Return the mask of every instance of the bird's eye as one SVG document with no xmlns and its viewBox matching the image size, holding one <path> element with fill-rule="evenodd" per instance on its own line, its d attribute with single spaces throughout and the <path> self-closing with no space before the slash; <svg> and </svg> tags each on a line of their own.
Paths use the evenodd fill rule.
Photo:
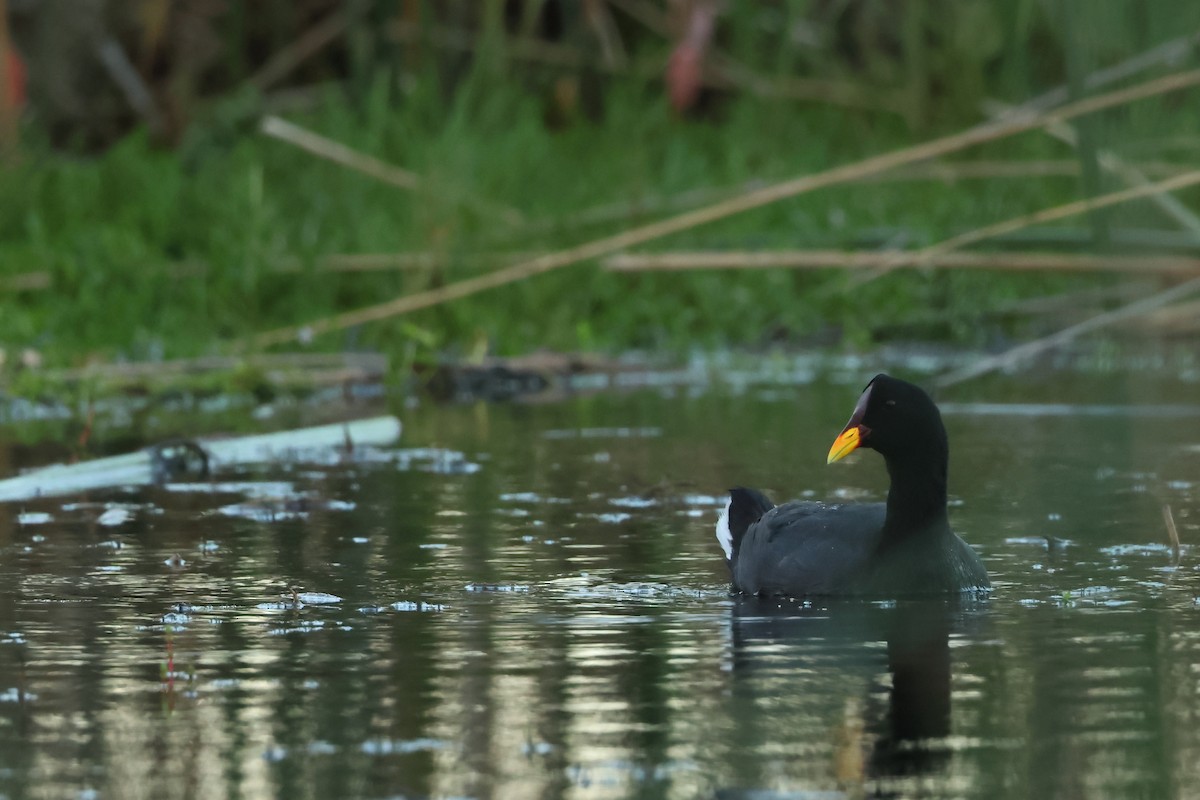
<svg viewBox="0 0 1200 800">
<path fill-rule="evenodd" d="M 893 399 L 887 399 L 889 400 L 885 400 L 885 405 L 891 407 L 897 406 L 896 405 L 896 401 Z"/>
</svg>

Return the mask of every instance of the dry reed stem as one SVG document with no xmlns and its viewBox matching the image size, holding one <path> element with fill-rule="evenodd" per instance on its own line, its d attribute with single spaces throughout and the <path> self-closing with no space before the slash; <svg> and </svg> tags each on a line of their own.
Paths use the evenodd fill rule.
<svg viewBox="0 0 1200 800">
<path fill-rule="evenodd" d="M 121 42 L 112 36 L 103 36 L 93 46 L 95 56 L 124 97 L 131 109 L 137 113 L 152 134 L 156 136 L 162 135 L 166 128 L 166 119 L 156 103 L 153 93 L 132 61 Z"/>
<path fill-rule="evenodd" d="M 452 254 L 435 251 L 417 251 L 413 252 L 333 254 L 318 258 L 312 263 L 312 269 L 321 272 L 354 273 L 388 271 L 431 270 L 444 268 L 452 263 L 466 265 L 472 268 L 490 267 L 514 254 L 478 253 Z M 0 277 L 0 292 L 40 291 L 52 288 L 54 279 L 50 271 L 41 270 Z M 166 265 L 167 274 L 173 279 L 178 280 L 202 277 L 210 272 L 208 263 L 197 261 L 182 261 Z M 298 258 L 287 258 L 267 265 L 272 273 L 289 274 L 308 271 L 305 262 Z M 539 253 L 515 254 L 523 258 L 535 258 Z"/>
<path fill-rule="evenodd" d="M 687 251 L 646 254 L 618 254 L 605 259 L 602 266 L 614 272 L 784 268 L 799 269 L 875 269 L 897 257 L 893 253 L 875 251 L 812 250 L 746 251 Z M 1086 272 L 1121 272 L 1183 276 L 1200 273 L 1200 258 L 1166 255 L 1120 255 L 1068 254 L 1033 251 L 961 252 L 936 255 L 917 265 L 910 259 L 897 268 L 938 268 Z M 331 254 L 314 260 L 312 269 L 319 272 L 356 273 L 444 269 L 453 264 L 475 269 L 488 268 L 507 258 L 530 260 L 544 256 L 544 252 L 512 253 L 474 253 L 454 254 L 436 251 Z M 0 278 L 0 292 L 43 291 L 54 285 L 50 271 L 34 271 Z M 167 267 L 173 279 L 187 279 L 205 276 L 210 269 L 203 262 L 180 262 Z M 308 271 L 305 261 L 295 257 L 269 264 L 270 271 L 281 275 Z"/>
<path fill-rule="evenodd" d="M 1088 332 L 1154 311 L 1200 288 L 1200 279 L 1193 280 L 1147 297 L 1044 337 L 983 360 L 970 367 L 944 375 L 936 382 L 941 386 L 949 386 L 999 368 L 1010 365 Z M 1200 31 L 1165 43 L 1120 64 L 1093 73 L 1086 78 L 1086 89 L 1093 89 L 1131 76 L 1149 67 L 1184 58 L 1200 41 Z M 1068 99 L 1068 86 L 1061 86 L 1023 104 L 1009 113 L 1026 113 L 1031 109 L 1051 107 Z M 1066 119 L 1059 119 L 1050 121 L 1048 128 L 1062 127 Z M 1184 207 L 1172 198 L 1168 204 Z M 1174 519 L 1170 519 L 1170 528 L 1174 528 Z"/>
<path fill-rule="evenodd" d="M 545 252 L 511 253 L 451 253 L 435 251 L 410 251 L 412 252 L 331 254 L 316 260 L 315 269 L 322 271 L 351 273 L 364 272 L 442 269 L 452 264 L 462 265 L 473 268 L 494 266 L 497 262 L 515 258 L 526 260 L 542 256 Z M 304 271 L 303 263 L 298 260 L 292 259 L 274 265 L 273 271 L 282 273 Z"/>
<path fill-rule="evenodd" d="M 1192 55 L 1192 49 L 1200 44 L 1200 30 L 1164 43 L 1112 66 L 1097 70 L 1085 77 L 1082 88 L 1091 91 L 1130 78 L 1143 71 L 1166 64 L 1174 65 L 1185 61 Z M 1020 111 L 1039 111 L 1060 105 L 1069 99 L 1071 89 L 1064 84 L 1047 91 L 1021 104 Z"/>
<path fill-rule="evenodd" d="M 892 261 L 860 280 L 851 282 L 851 287 L 860 285 L 883 276 L 911 259 L 918 263 L 980 241 L 1011 233 L 1034 225 L 1057 220 L 1108 207 L 1136 199 L 1200 184 L 1200 169 L 1157 182 L 1130 188 L 1045 209 L 971 230 L 921 249 L 913 253 L 891 253 Z"/>
<path fill-rule="evenodd" d="M 644 0 L 608 0 L 611 4 L 652 32 L 666 39 L 671 37 L 670 23 L 667 14 L 655 5 Z"/>
<path fill-rule="evenodd" d="M 301 64 L 332 42 L 346 30 L 350 24 L 366 10 L 366 4 L 352 4 L 345 9 L 338 7 L 305 31 L 291 43 L 273 55 L 264 66 L 248 79 L 247 83 L 263 92 L 284 78 Z"/>
<path fill-rule="evenodd" d="M 1151 180 L 1144 172 L 1126 163 L 1112 151 L 1100 149 L 1097 153 L 1097 161 L 1101 168 L 1115 175 L 1132 187 L 1145 187 L 1151 185 Z M 1185 229 L 1200 236 L 1200 218 L 1173 195 L 1165 193 L 1152 193 L 1149 199 Z M 1049 133 L 1073 147 L 1077 146 L 1078 136 L 1074 128 L 1064 123 L 1059 123 L 1045 128 Z"/>
<path fill-rule="evenodd" d="M 319 270 L 335 272 L 363 272 L 409 270 L 429 270 L 443 268 L 453 261 L 458 261 L 449 254 L 432 251 L 416 252 L 341 254 L 333 254 L 317 260 L 316 266 Z M 278 266 L 278 272 L 299 271 L 303 269 L 299 262 L 288 262 Z M 494 264 L 500 257 L 494 256 L 482 263 Z M 480 259 L 463 259 L 475 261 Z"/>
<path fill-rule="evenodd" d="M 930 165 L 925 170 L 915 166 L 913 175 L 895 173 L 868 177 L 863 180 L 882 181 L 921 179 L 940 179 L 951 181 L 968 178 L 1015 177 L 1060 175 L 1069 176 L 1079 175 L 1080 169 L 1077 159 L 1052 162 L 997 162 L 985 162 L 977 165 L 961 164 Z M 637 203 L 615 204 L 585 211 L 557 224 L 571 224 L 606 220 L 630 213 L 645 212 L 646 208 L 653 205 L 677 207 L 687 203 L 649 199 Z M 613 1 L 648 28 L 666 36 L 666 19 L 656 9 L 635 0 Z M 1067 100 L 1066 87 L 1059 87 L 1018 107 L 1008 106 L 1003 109 L 1004 114 L 1013 114 L 1031 110 L 1040 110 Z M 1152 61 L 1132 70 L 1121 65 L 1094 73 L 1087 81 L 1088 88 L 1095 88 L 1133 74 L 1139 69 L 1153 66 L 1158 61 Z M 1156 164 L 1144 168 L 1147 172 L 1175 174 L 1181 170 L 1172 165 Z M 1200 39 L 1198 34 L 1155 49 L 1152 53 L 1162 50 L 1170 45 L 1178 48 L 1193 38 Z M 731 190 L 725 189 L 710 189 L 711 196 Z M 984 127 L 993 123 L 987 122 L 976 127 Z M 706 190 L 693 190 L 693 194 Z"/>
<path fill-rule="evenodd" d="M 260 334 L 252 340 L 260 347 L 294 340 L 300 334 L 314 335 L 391 317 L 461 298 L 566 266 L 641 244 L 778 201 L 942 155 L 1040 127 L 1052 121 L 1063 121 L 1148 97 L 1200 84 L 1200 69 L 1172 74 L 1135 86 L 1088 98 L 1047 114 L 1031 114 L 867 158 L 860 161 L 775 184 L 732 199 L 504 268 L 495 272 L 314 321 L 305 325 L 283 327 Z"/>
<path fill-rule="evenodd" d="M 604 260 L 603 267 L 616 272 L 765 269 L 776 268 L 805 269 L 874 269 L 897 258 L 893 253 L 875 251 L 811 250 L 745 251 L 683 251 L 647 254 L 617 254 Z M 1000 252 L 956 252 L 932 256 L 918 263 L 910 258 L 896 268 L 941 268 L 1022 271 L 1110 272 L 1184 276 L 1200 273 L 1200 258 L 1166 255 L 1158 256 L 1072 254 L 1032 251 L 1008 251 Z M 453 255 L 434 251 L 334 254 L 317 259 L 311 268 L 320 272 L 355 273 L 444 269 L 452 263 L 477 268 L 491 266 L 501 259 L 514 256 L 529 261 L 546 253 L 501 254 L 473 253 Z M 0 278 L 0 291 L 39 291 L 52 287 L 50 272 L 38 271 Z M 183 262 L 169 266 L 171 276 L 176 279 L 199 278 L 208 273 L 208 266 L 199 262 Z M 307 266 L 299 259 L 288 259 L 269 265 L 272 272 L 282 274 L 305 272 Z"/>
<path fill-rule="evenodd" d="M 146 362 L 100 363 L 80 367 L 43 371 L 39 373 L 48 379 L 60 381 L 77 381 L 101 376 L 117 380 L 135 380 L 166 375 L 183 375 L 230 371 L 247 367 L 263 371 L 329 372 L 342 371 L 380 375 L 386 372 L 389 361 L 385 356 L 371 353 L 340 353 L 334 354 L 294 352 L 293 353 L 261 354 L 243 358 L 214 356 Z"/>
<path fill-rule="evenodd" d="M 1017 179 L 1033 177 L 1077 177 L 1081 170 L 1077 159 L 1021 161 L 985 160 L 966 162 L 917 164 L 880 174 L 866 175 L 853 183 L 882 183 L 924 181 L 941 181 L 949 183 L 977 179 Z M 520 232 L 532 232 L 595 224 L 651 214 L 655 212 L 684 209 L 706 202 L 714 202 L 762 186 L 764 181 L 746 181 L 740 186 L 697 188 L 668 196 L 650 195 L 636 199 L 605 204 L 582 210 L 560 219 L 529 221 Z M 1144 173 L 1160 177 L 1170 177 L 1195 168 L 1188 165 L 1163 162 L 1149 162 L 1139 166 Z"/>
<path fill-rule="evenodd" d="M 391 185 L 410 190 L 417 190 L 422 183 L 420 175 L 359 152 L 340 143 L 276 116 L 266 116 L 261 120 L 260 129 L 263 134 L 291 144 L 311 154 L 349 168 Z"/>
<path fill-rule="evenodd" d="M 1147 186 L 1152 182 L 1143 170 L 1127 163 L 1112 151 L 1106 149 L 1096 152 L 1097 162 L 1102 169 L 1118 177 L 1128 185 L 1134 187 Z M 1172 195 L 1165 193 L 1155 193 L 1150 196 L 1151 201 L 1160 207 L 1166 214 L 1192 233 L 1200 235 L 1200 218 Z M 1045 132 L 1074 148 L 1078 148 L 1078 135 L 1073 126 L 1062 122 L 1057 122 L 1046 126 Z M 997 103 L 993 104 L 997 109 L 995 116 L 1011 112 L 1012 107 Z"/>
<path fill-rule="evenodd" d="M 1139 324 L 1145 329 L 1154 331 L 1159 336 L 1174 336 L 1193 335 L 1200 332 L 1200 301 L 1194 300 L 1186 302 L 1179 303 L 1157 310 L 1146 315 L 1139 320 Z"/>
<path fill-rule="evenodd" d="M 1003 303 L 987 312 L 991 315 L 1011 315 L 1022 314 L 1026 315 L 1076 313 L 1085 308 L 1091 308 L 1114 301 L 1127 302 L 1138 294 L 1137 287 L 1132 281 L 1115 285 L 1094 287 L 1024 298 Z"/>
<path fill-rule="evenodd" d="M 260 129 L 263 134 L 281 140 L 319 157 L 351 169 L 388 184 L 412 191 L 428 185 L 418 174 L 387 163 L 276 116 L 265 116 L 260 123 Z M 511 224 L 518 224 L 521 219 L 520 213 L 514 209 L 469 196 L 459 196 L 462 201 L 489 215 L 498 215 Z"/>
<path fill-rule="evenodd" d="M 619 29 L 607 4 L 601 0 L 586 0 L 583 4 L 583 15 L 586 23 L 599 43 L 601 51 L 601 63 L 612 68 L 623 66 L 628 58 L 627 51 Z"/>
<path fill-rule="evenodd" d="M 716 51 L 715 56 L 715 70 L 702 76 L 702 84 L 717 89 L 736 89 L 748 92 L 760 98 L 802 101 L 817 101 L 845 107 L 887 112 L 902 116 L 907 110 L 905 102 L 883 92 L 871 93 L 854 83 L 819 79 L 807 79 L 794 76 L 764 77 L 729 56 Z"/>
<path fill-rule="evenodd" d="M 1078 177 L 1081 171 L 1077 158 L 1056 160 L 985 160 L 917 165 L 876 176 L 865 178 L 863 182 L 892 182 L 926 180 L 938 180 L 948 182 L 977 179 L 1017 179 L 1035 177 Z M 1144 174 L 1162 177 L 1170 177 L 1197 168 L 1189 165 L 1160 162 L 1148 162 L 1137 166 Z"/>
<path fill-rule="evenodd" d="M 1127 272 L 1165 274 L 1200 274 L 1200 259 L 1181 256 L 1156 256 L 1072 254 L 1033 252 L 1005 252 L 999 253 L 957 252 L 922 255 L 921 251 L 899 254 L 882 251 L 813 250 L 753 251 L 688 251 L 651 254 L 617 254 L 606 259 L 603 266 L 612 271 L 670 271 L 720 269 L 768 269 L 772 268 L 817 269 L 842 268 L 848 269 L 907 268 L 919 267 L 969 269 Z"/>
<path fill-rule="evenodd" d="M 13 292 L 42 290 L 50 288 L 52 281 L 51 274 L 47 271 L 36 271 L 32 272 L 20 273 L 0 278 L 0 290 Z"/>
<path fill-rule="evenodd" d="M 1011 366 L 1046 350 L 1066 343 L 1079 336 L 1155 310 L 1200 290 L 1200 276 L 1166 290 L 1097 316 L 1037 340 L 1032 341 L 991 357 L 982 359 L 967 367 L 947 373 L 936 380 L 937 386 L 944 388 L 995 370 Z"/>
<path fill-rule="evenodd" d="M 1181 554 L 1181 544 L 1176 525 L 1173 516 L 1172 510 L 1169 504 L 1162 505 L 1162 513 L 1173 555 L 1174 561 L 1179 562 Z"/>
</svg>

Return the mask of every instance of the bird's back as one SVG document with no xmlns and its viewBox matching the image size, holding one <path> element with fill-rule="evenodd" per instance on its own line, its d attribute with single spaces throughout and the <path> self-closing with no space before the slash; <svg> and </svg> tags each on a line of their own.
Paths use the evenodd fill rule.
<svg viewBox="0 0 1200 800">
<path fill-rule="evenodd" d="M 815 502 L 791 502 L 771 509 L 749 527 L 741 541 L 737 559 L 733 567 L 735 585 L 742 591 L 752 593 L 802 595 L 840 594 L 852 592 L 870 566 L 872 557 L 880 543 L 886 508 L 884 504 L 827 504 Z"/>
</svg>

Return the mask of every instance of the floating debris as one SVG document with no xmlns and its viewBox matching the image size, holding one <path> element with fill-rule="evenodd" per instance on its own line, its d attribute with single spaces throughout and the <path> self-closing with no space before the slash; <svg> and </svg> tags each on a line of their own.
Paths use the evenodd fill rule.
<svg viewBox="0 0 1200 800">
<path fill-rule="evenodd" d="M 695 506 L 710 506 L 723 507 L 728 498 L 724 496 L 719 496 L 700 494 L 686 494 L 680 500 L 684 505 Z"/>
<path fill-rule="evenodd" d="M 397 611 L 408 612 L 438 612 L 446 610 L 446 606 L 442 604 L 428 603 L 421 601 L 398 601 L 391 604 L 390 608 Z"/>
<path fill-rule="evenodd" d="M 260 603 L 255 605 L 255 609 L 266 611 L 289 611 L 297 609 L 299 606 L 293 602 L 273 601 Z"/>
<path fill-rule="evenodd" d="M 332 594 L 319 592 L 300 592 L 293 597 L 300 603 L 308 605 L 326 605 L 337 604 L 343 602 L 343 598 Z"/>
<path fill-rule="evenodd" d="M 504 516 L 521 518 L 530 516 L 530 512 L 528 509 L 520 508 L 499 508 L 495 510 L 497 514 Z"/>
<path fill-rule="evenodd" d="M 189 440 L 175 440 L 153 445 L 147 451 L 150 456 L 153 483 L 160 485 L 179 480 L 184 477 L 195 478 L 206 478 L 209 473 L 209 460 L 207 452 L 197 444 Z"/>
<path fill-rule="evenodd" d="M 260 496 L 249 502 L 231 504 L 218 508 L 215 512 L 225 516 L 238 517 L 258 522 L 275 522 L 298 519 L 307 519 L 312 511 L 344 511 L 353 510 L 354 504 L 317 498 L 311 493 L 293 491 L 285 496 Z"/>
<path fill-rule="evenodd" d="M 482 468 L 479 464 L 469 461 L 462 452 L 440 448 L 411 448 L 399 450 L 389 454 L 388 458 L 401 469 L 428 472 L 438 474 L 474 474 Z"/>
<path fill-rule="evenodd" d="M 1088 417 L 1141 417 L 1157 419 L 1185 419 L 1200 416 L 1200 405 L 1184 404 L 1125 404 L 1115 405 L 1093 404 L 1020 403 L 946 403 L 938 403 L 942 413 L 950 415 L 1034 417 L 1069 417 L 1073 418 Z"/>
<path fill-rule="evenodd" d="M 1105 547 L 1100 549 L 1101 553 L 1111 556 L 1138 555 L 1142 556 L 1157 555 L 1173 555 L 1172 547 L 1167 544 L 1153 543 L 1145 544 L 1124 544 Z"/>
<path fill-rule="evenodd" d="M 103 512 L 97 520 L 97 524 L 104 526 L 113 527 L 121 525 L 129 521 L 133 518 L 133 514 L 128 508 L 119 506 L 117 507 L 112 507 Z"/>
<path fill-rule="evenodd" d="M 311 633 L 325 628 L 326 623 L 322 620 L 303 620 L 298 622 L 293 626 L 282 628 L 275 628 L 268 631 L 268 635 L 273 635 L 278 636 L 283 635 Z"/>
<path fill-rule="evenodd" d="M 585 439 L 606 438 L 649 438 L 662 437 L 663 429 L 659 427 L 599 427 L 597 428 L 565 429 L 555 429 L 544 431 L 541 436 L 548 439 L 566 439 L 581 438 Z"/>
<path fill-rule="evenodd" d="M 253 502 L 226 505 L 216 509 L 216 513 L 226 516 L 245 519 L 256 522 L 269 523 L 308 518 L 308 511 L 287 507 L 283 504 L 276 504 Z"/>
<path fill-rule="evenodd" d="M 443 740 L 428 738 L 420 738 L 411 740 L 401 740 L 377 739 L 365 741 L 361 746 L 361 751 L 369 755 L 380 755 L 403 754 L 425 751 L 434 751 L 448 749 L 450 745 Z"/>
<path fill-rule="evenodd" d="M 337 463 L 344 459 L 351 445 L 356 456 L 361 448 L 388 446 L 399 439 L 402 424 L 393 416 L 384 416 L 371 419 L 266 434 L 225 439 L 200 439 L 187 442 L 187 449 L 195 448 L 206 455 L 209 468 L 214 471 L 232 466 L 300 460 L 318 463 Z M 75 464 L 45 467 L 14 478 L 0 481 L 0 502 L 67 494 L 108 487 L 148 485 L 155 482 L 155 463 L 162 460 L 161 454 L 155 447 L 132 453 Z M 158 475 L 171 477 L 160 469 Z M 171 446 L 178 449 L 178 441 Z"/>
<path fill-rule="evenodd" d="M 277 498 L 302 496 L 302 492 L 298 491 L 293 483 L 284 481 L 228 481 L 226 482 L 191 483 L 175 483 L 164 486 L 167 491 L 187 493 L 236 494 L 252 498 Z"/>
<path fill-rule="evenodd" d="M 655 506 L 658 504 L 656 500 L 649 498 L 631 496 L 629 497 L 623 497 L 611 498 L 607 501 L 612 505 L 629 508 L 646 508 Z"/>
<path fill-rule="evenodd" d="M 630 514 L 622 512 L 614 513 L 603 513 L 588 515 L 580 515 L 583 516 L 589 516 L 601 522 L 616 524 L 623 522 L 632 518 Z"/>
<path fill-rule="evenodd" d="M 321 740 L 315 740 L 299 750 L 306 755 L 331 755 L 338 752 L 337 745 Z M 274 763 L 281 761 L 291 756 L 291 750 L 278 744 L 265 750 L 263 754 L 264 760 Z"/>
<path fill-rule="evenodd" d="M 551 496 L 543 496 L 533 492 L 516 492 L 514 493 L 503 493 L 499 495 L 498 499 L 504 502 L 508 502 L 534 504 L 538 503 L 555 504 L 566 504 L 571 502 L 569 499 Z"/>
<path fill-rule="evenodd" d="M 504 493 L 500 494 L 498 499 L 504 502 L 513 502 L 534 503 L 541 502 L 541 497 L 535 493 L 531 492 L 518 492 L 516 493 Z"/>
<path fill-rule="evenodd" d="M 1020 537 L 1009 537 L 1004 540 L 1005 544 L 1037 547 L 1048 550 L 1065 548 L 1076 544 L 1073 540 L 1048 536 L 1024 536 Z"/>
<path fill-rule="evenodd" d="M 528 585 L 516 584 L 485 584 L 469 583 L 464 588 L 466 592 L 515 592 L 522 593 L 527 592 L 531 589 Z"/>
</svg>

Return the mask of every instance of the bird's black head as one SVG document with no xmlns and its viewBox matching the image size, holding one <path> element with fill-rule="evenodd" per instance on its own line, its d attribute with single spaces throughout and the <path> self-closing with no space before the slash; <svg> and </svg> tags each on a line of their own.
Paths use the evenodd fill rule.
<svg viewBox="0 0 1200 800">
<path fill-rule="evenodd" d="M 938 409 L 927 393 L 918 386 L 880 373 L 866 386 L 845 428 L 835 441 L 829 452 L 827 464 L 838 461 L 860 446 L 875 449 L 890 462 L 919 458 L 945 461 L 947 453 L 947 437 Z"/>
</svg>

